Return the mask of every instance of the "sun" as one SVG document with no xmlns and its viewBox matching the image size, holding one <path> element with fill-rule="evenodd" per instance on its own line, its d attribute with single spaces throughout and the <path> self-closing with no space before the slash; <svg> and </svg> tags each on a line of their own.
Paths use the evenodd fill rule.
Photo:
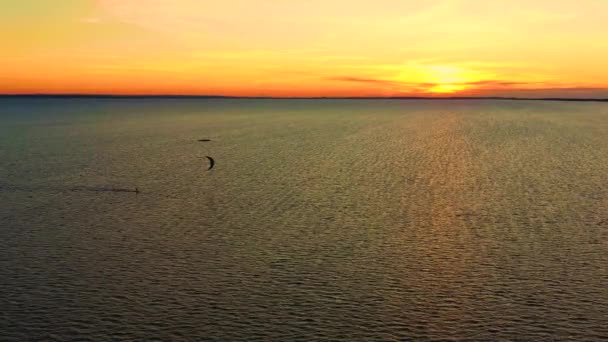
<svg viewBox="0 0 608 342">
<path fill-rule="evenodd" d="M 436 93 L 452 93 L 464 90 L 467 88 L 467 82 L 472 81 L 466 70 L 455 66 L 445 66 L 442 65 L 438 66 L 426 66 L 425 69 L 427 83 L 434 84 L 428 90 L 429 92 Z"/>
<path fill-rule="evenodd" d="M 467 88 L 465 85 L 450 84 L 440 84 L 432 87 L 428 89 L 429 92 L 436 93 L 453 93 L 464 90 Z"/>
<path fill-rule="evenodd" d="M 414 63 L 404 65 L 399 68 L 399 74 L 394 80 L 401 83 L 406 90 L 424 94 L 453 94 L 473 89 L 479 87 L 483 84 L 484 80 L 492 80 L 498 78 L 495 74 L 482 70 L 472 69 L 466 65 L 442 64 L 419 64 Z"/>
</svg>

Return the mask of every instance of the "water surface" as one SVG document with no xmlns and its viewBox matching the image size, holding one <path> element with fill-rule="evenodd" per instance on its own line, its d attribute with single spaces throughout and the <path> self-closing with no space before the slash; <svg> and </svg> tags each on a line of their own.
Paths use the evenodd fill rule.
<svg viewBox="0 0 608 342">
<path fill-rule="evenodd" d="M 136 99 L 3 99 L 0 107 L 0 340 L 88 339 L 341 340 L 475 339 L 480 340 L 596 340 L 608 338 L 608 104 L 522 101 L 277 100 Z M 214 170 L 207 172 L 207 154 L 217 161 Z M 105 191 L 138 188 L 140 193 Z"/>
</svg>

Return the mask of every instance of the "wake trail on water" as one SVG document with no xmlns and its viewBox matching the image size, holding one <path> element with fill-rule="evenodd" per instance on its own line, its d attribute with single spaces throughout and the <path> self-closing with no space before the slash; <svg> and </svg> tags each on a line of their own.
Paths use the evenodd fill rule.
<svg viewBox="0 0 608 342">
<path fill-rule="evenodd" d="M 40 186 L 30 185 L 8 184 L 0 184 L 0 192 L 102 192 L 125 193 L 135 193 L 137 194 L 141 192 L 138 188 L 121 188 L 101 186 L 102 187 L 81 185 L 71 186 Z"/>
</svg>

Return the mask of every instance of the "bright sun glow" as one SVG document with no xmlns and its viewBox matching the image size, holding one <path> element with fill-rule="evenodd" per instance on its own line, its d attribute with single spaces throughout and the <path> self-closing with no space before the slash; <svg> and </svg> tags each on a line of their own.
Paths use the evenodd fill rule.
<svg viewBox="0 0 608 342">
<path fill-rule="evenodd" d="M 426 68 L 428 83 L 435 84 L 429 90 L 430 92 L 437 93 L 451 93 L 463 90 L 467 88 L 466 83 L 476 80 L 471 79 L 471 75 L 466 75 L 468 74 L 466 70 L 452 66 L 430 66 Z"/>
<path fill-rule="evenodd" d="M 429 89 L 430 92 L 437 93 L 452 93 L 466 89 L 466 86 L 462 85 L 446 84 L 441 84 L 433 87 Z"/>
</svg>

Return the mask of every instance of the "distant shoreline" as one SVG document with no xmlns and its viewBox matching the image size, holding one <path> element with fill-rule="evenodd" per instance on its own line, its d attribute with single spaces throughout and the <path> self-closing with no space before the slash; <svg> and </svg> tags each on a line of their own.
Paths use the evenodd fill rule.
<svg viewBox="0 0 608 342">
<path fill-rule="evenodd" d="M 284 97 L 262 96 L 232 96 L 210 95 L 117 95 L 95 94 L 0 94 L 0 98 L 88 98 L 111 99 L 187 99 L 262 99 L 285 100 L 500 100 L 523 101 L 556 101 L 579 102 L 608 102 L 608 98 L 539 98 L 517 97 L 469 97 L 465 96 L 447 97 L 424 97 L 419 96 L 407 97 L 331 97 Z"/>
</svg>

